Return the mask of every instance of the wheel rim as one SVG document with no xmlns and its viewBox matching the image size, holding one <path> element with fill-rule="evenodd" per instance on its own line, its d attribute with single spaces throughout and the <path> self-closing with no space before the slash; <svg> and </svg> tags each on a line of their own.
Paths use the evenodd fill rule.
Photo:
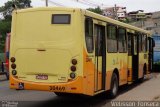
<svg viewBox="0 0 160 107">
<path fill-rule="evenodd" d="M 113 88 L 113 94 L 116 95 L 117 91 L 117 86 L 116 81 L 114 81 Z"/>
</svg>

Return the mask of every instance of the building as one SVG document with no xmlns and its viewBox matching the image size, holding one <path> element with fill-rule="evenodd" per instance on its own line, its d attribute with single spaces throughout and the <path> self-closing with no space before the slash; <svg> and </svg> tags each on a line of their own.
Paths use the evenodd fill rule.
<svg viewBox="0 0 160 107">
<path fill-rule="evenodd" d="M 155 34 L 159 34 L 160 36 L 160 11 L 158 12 L 154 12 L 152 16 L 152 27 L 149 29 Z"/>
<path fill-rule="evenodd" d="M 123 20 L 126 18 L 126 7 L 115 7 L 117 6 L 103 9 L 103 15 L 114 19 Z"/>
<path fill-rule="evenodd" d="M 144 11 L 143 10 L 139 10 L 137 11 L 133 11 L 128 13 L 128 16 L 129 20 L 133 21 L 137 21 L 146 20 L 146 19 L 151 17 L 153 15 L 150 13 L 144 13 Z"/>
<path fill-rule="evenodd" d="M 103 15 L 113 19 L 115 18 L 114 9 L 114 7 L 110 7 L 112 8 L 107 8 L 103 10 Z"/>
<path fill-rule="evenodd" d="M 129 24 L 145 29 L 151 31 L 152 34 L 160 35 L 160 10 L 159 12 L 147 13 L 146 14 L 145 18 L 142 20 L 138 20 L 134 21 L 131 23 Z"/>
<path fill-rule="evenodd" d="M 117 16 L 119 20 L 124 20 L 126 17 L 126 7 L 118 7 L 117 12 Z"/>
<path fill-rule="evenodd" d="M 151 18 L 148 19 L 144 21 L 144 24 L 142 28 L 147 29 L 145 30 L 149 30 L 153 33 L 152 34 L 156 35 L 154 34 L 159 35 L 160 35 L 160 11 L 158 12 L 153 12 Z"/>
</svg>

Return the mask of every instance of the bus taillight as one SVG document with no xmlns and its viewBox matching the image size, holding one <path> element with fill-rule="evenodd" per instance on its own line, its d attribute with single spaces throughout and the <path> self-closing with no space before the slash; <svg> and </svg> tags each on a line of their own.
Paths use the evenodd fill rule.
<svg viewBox="0 0 160 107">
<path fill-rule="evenodd" d="M 14 64 L 11 64 L 11 68 L 14 69 L 16 68 L 16 64 L 12 63 Z"/>
<path fill-rule="evenodd" d="M 74 79 L 76 76 L 76 74 L 72 72 L 71 74 L 70 72 L 70 78 Z"/>
<path fill-rule="evenodd" d="M 70 74 L 70 78 L 73 79 L 76 77 L 75 71 L 77 70 L 76 66 L 78 62 L 76 59 L 72 59 L 71 61 L 72 65 L 70 68 L 70 69 L 72 72 Z"/>
<path fill-rule="evenodd" d="M 17 73 L 17 71 L 16 70 L 12 70 L 12 75 L 16 75 Z"/>
<path fill-rule="evenodd" d="M 76 66 L 71 66 L 70 70 L 71 68 L 71 71 L 75 72 L 76 70 Z"/>
<path fill-rule="evenodd" d="M 17 60 L 13 57 L 11 57 L 10 61 L 13 62 L 15 62 Z"/>
<path fill-rule="evenodd" d="M 77 60 L 76 59 L 72 59 L 72 64 L 75 65 L 77 64 Z"/>
</svg>

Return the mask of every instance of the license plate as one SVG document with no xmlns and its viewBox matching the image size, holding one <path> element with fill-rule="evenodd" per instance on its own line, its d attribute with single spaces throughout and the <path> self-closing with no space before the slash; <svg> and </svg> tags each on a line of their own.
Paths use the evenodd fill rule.
<svg viewBox="0 0 160 107">
<path fill-rule="evenodd" d="M 36 79 L 43 80 L 48 80 L 48 75 L 36 75 Z"/>
</svg>

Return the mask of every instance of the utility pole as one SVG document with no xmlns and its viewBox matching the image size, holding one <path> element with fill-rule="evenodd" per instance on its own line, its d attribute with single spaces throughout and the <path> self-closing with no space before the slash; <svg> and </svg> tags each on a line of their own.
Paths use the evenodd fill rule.
<svg viewBox="0 0 160 107">
<path fill-rule="evenodd" d="M 48 7 L 48 0 L 44 0 L 46 1 L 46 7 Z"/>
<path fill-rule="evenodd" d="M 117 7 L 115 3 L 114 10 L 114 16 L 115 20 L 118 20 L 117 11 Z"/>
</svg>

